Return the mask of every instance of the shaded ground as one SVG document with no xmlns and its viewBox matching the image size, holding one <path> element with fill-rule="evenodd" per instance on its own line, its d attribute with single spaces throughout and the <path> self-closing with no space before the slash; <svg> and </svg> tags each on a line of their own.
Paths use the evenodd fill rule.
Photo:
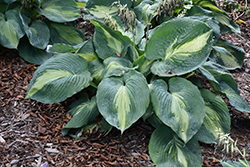
<svg viewBox="0 0 250 167">
<path fill-rule="evenodd" d="M 18 166 L 87 166 L 154 166 L 148 155 L 148 142 L 153 129 L 149 124 L 140 121 L 132 128 L 126 131 L 121 136 L 119 131 L 114 130 L 107 136 L 100 132 L 91 135 L 87 134 L 83 135 L 84 140 L 79 140 L 68 137 L 63 137 L 61 133 L 62 128 L 69 121 L 70 116 L 66 114 L 67 110 L 66 107 L 70 100 L 64 102 L 51 105 L 44 104 L 31 100 L 24 99 L 28 85 L 36 68 L 35 65 L 29 64 L 19 57 L 16 51 L 0 48 L 0 167 Z M 242 35 L 232 34 L 227 34 L 222 37 L 242 48 L 246 51 L 246 57 L 242 69 L 231 72 L 239 85 L 239 88 L 242 96 L 250 105 L 250 25 L 241 24 Z M 231 132 L 231 136 L 234 140 L 238 139 L 238 146 L 241 150 L 246 149 L 246 157 L 250 162 L 250 116 L 246 113 L 236 111 L 233 107 L 229 106 L 232 121 Z M 214 153 L 214 147 L 210 145 L 201 144 L 204 166 L 208 167 L 213 166 L 221 166 L 215 160 L 207 159 L 211 156 L 220 159 L 224 156 L 220 153 Z M 250 17 L 243 15 L 239 19 L 247 21 Z M 236 153 L 234 157 L 230 157 L 230 159 L 237 160 L 240 156 Z M 85 22 L 82 26 L 89 23 Z M 49 165 L 46 165 L 47 161 Z"/>
</svg>

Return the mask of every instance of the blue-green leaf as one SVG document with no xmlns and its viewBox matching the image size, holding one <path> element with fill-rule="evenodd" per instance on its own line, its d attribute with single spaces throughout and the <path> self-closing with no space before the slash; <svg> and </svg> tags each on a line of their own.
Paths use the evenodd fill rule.
<svg viewBox="0 0 250 167">
<path fill-rule="evenodd" d="M 89 86 L 92 79 L 88 70 L 88 62 L 83 58 L 77 55 L 72 54 L 68 53 L 63 53 L 65 54 L 60 54 L 56 55 L 42 64 L 34 74 L 27 91 L 26 98 L 31 98 L 38 101 L 45 103 L 53 103 L 60 102 L 71 96 L 76 93 Z"/>
<path fill-rule="evenodd" d="M 20 38 L 22 38 L 24 34 L 25 34 L 23 28 L 22 30 L 22 25 L 21 20 L 17 11 L 15 10 L 9 10 L 4 14 L 0 13 L 0 30 L 1 28 L 0 35 L 0 44 L 8 48 L 17 48 L 19 41 Z"/>
<path fill-rule="evenodd" d="M 176 18 L 164 23 L 154 32 L 147 45 L 146 44 L 145 57 L 149 60 L 159 60 L 153 63 L 151 70 L 154 74 L 161 76 L 169 76 L 180 75 L 185 74 L 194 70 L 203 64 L 207 59 L 209 55 L 211 50 L 212 38 L 212 29 L 202 22 L 188 18 Z"/>
<path fill-rule="evenodd" d="M 50 31 L 50 35 L 51 33 L 50 39 L 53 44 L 58 43 L 63 43 L 71 45 L 77 45 L 84 42 L 85 41 L 85 37 L 84 32 L 80 30 L 73 27 L 70 27 L 62 24 L 49 22 L 48 24 Z"/>
<path fill-rule="evenodd" d="M 99 113 L 96 102 L 96 96 L 92 97 L 91 101 L 86 101 L 82 103 L 76 107 L 74 109 L 73 113 L 74 113 L 72 118 L 71 119 L 64 127 L 64 129 L 71 128 L 79 128 L 83 126 L 88 124 L 91 121 L 97 117 Z"/>
<path fill-rule="evenodd" d="M 242 67 L 245 55 L 245 53 L 243 49 L 236 46 L 222 39 L 218 39 L 216 46 L 213 46 L 213 50 L 211 55 L 210 56 L 210 60 L 221 65 L 230 70 L 233 70 L 237 68 L 241 68 Z"/>
<path fill-rule="evenodd" d="M 130 46 L 130 39 L 127 37 L 122 35 L 121 32 L 117 31 L 116 31 L 101 23 L 97 21 L 93 20 L 91 20 L 91 24 L 92 22 L 95 26 L 95 31 L 93 39 L 94 44 L 96 51 L 96 52 L 100 58 L 104 60 L 105 59 L 109 57 L 125 57 L 129 46 Z"/>
<path fill-rule="evenodd" d="M 232 19 L 224 14 L 217 12 L 213 12 L 214 15 L 217 20 L 218 21 L 219 21 L 220 28 L 222 33 L 241 33 L 240 30 L 240 29 L 239 25 L 235 23 Z"/>
<path fill-rule="evenodd" d="M 237 110 L 242 111 L 249 112 L 250 114 L 250 107 L 243 99 L 240 95 L 240 90 L 239 92 L 237 84 L 234 80 L 231 74 L 224 68 L 218 64 L 216 64 L 212 62 L 207 62 L 203 65 L 202 69 L 203 67 L 206 71 L 206 73 L 202 72 L 204 71 L 202 70 L 199 71 L 211 82 L 212 86 L 216 89 L 214 90 L 224 93 L 229 100 L 230 104 L 236 108 Z M 210 80 L 211 76 L 215 79 L 211 80 Z"/>
<path fill-rule="evenodd" d="M 170 128 L 165 125 L 161 125 L 155 130 L 151 136 L 149 144 L 149 153 L 152 160 L 158 167 L 197 167 L 202 166 L 202 163 L 201 150 L 199 146 L 198 141 L 195 139 L 191 139 L 188 143 L 184 143 Z"/>
<path fill-rule="evenodd" d="M 113 2 L 117 2 L 117 0 L 90 0 L 92 1 L 88 1 L 85 7 L 85 11 L 87 11 L 87 12 L 84 16 L 85 19 L 93 20 L 92 19 L 96 20 L 103 21 L 106 16 L 108 15 L 112 15 L 116 13 L 118 9 L 117 4 L 114 4 L 112 8 L 110 8 Z M 125 5 L 126 4 L 128 8 L 132 6 L 132 1 L 130 0 L 120 0 L 119 2 L 123 5 Z"/>
<path fill-rule="evenodd" d="M 97 53 L 96 55 L 95 50 L 93 44 L 93 38 L 89 39 L 89 40 L 84 42 L 83 46 L 77 51 L 77 54 L 83 57 L 84 58 L 88 61 L 92 61 L 98 58 Z"/>
<path fill-rule="evenodd" d="M 31 45 L 35 47 L 40 49 L 44 49 L 46 48 L 48 43 L 49 43 L 50 33 L 48 26 L 42 21 L 40 20 L 36 20 L 32 22 L 30 18 L 26 16 L 24 12 L 20 12 L 20 14 L 19 14 L 22 21 L 23 26 L 26 34 L 28 38 Z"/>
<path fill-rule="evenodd" d="M 151 100 L 156 114 L 163 123 L 168 126 L 186 143 L 194 136 L 202 125 L 205 114 L 205 105 L 202 97 L 198 88 L 189 81 L 185 79 L 177 77 L 178 78 L 171 78 L 167 84 L 164 80 L 158 80 L 154 81 L 151 85 Z"/>
<path fill-rule="evenodd" d="M 120 77 L 114 77 L 106 78 L 102 80 L 98 87 L 97 94 L 97 101 L 98 109 L 105 119 L 110 125 L 114 126 L 122 132 L 128 128 L 142 116 L 146 111 L 149 104 L 149 89 L 146 80 L 142 74 L 134 70 L 130 70 Z"/>
<path fill-rule="evenodd" d="M 54 22 L 64 23 L 65 22 L 70 22 L 75 20 L 79 17 L 81 16 L 80 13 L 80 9 L 74 0 L 43 0 L 40 8 L 37 8 L 37 11 L 42 15 L 43 15 L 50 20 Z"/>
<path fill-rule="evenodd" d="M 142 23 L 136 19 L 136 27 L 135 31 L 136 33 L 135 35 L 132 31 L 132 29 L 130 29 L 126 31 L 125 32 L 126 26 L 122 21 L 121 22 L 120 16 L 116 16 L 112 17 L 114 18 L 118 26 L 118 30 L 125 36 L 128 36 L 136 45 L 140 43 L 141 40 L 144 35 L 144 27 Z"/>
<path fill-rule="evenodd" d="M 221 129 L 219 130 L 225 134 L 228 134 L 230 131 L 230 126 L 231 122 L 230 119 L 230 115 L 226 104 L 221 97 L 217 96 L 208 90 L 204 89 L 201 89 L 201 94 L 205 102 L 206 107 L 206 111 L 202 126 L 198 132 L 197 132 L 196 136 L 199 141 L 206 143 L 212 143 L 214 142 L 218 132 L 216 130 Z"/>
<path fill-rule="evenodd" d="M 122 76 L 126 71 L 127 73 L 127 71 L 132 69 L 132 63 L 129 61 L 125 59 L 121 58 L 110 57 L 110 58 L 105 59 L 104 62 L 103 61 L 105 67 L 103 71 L 103 78 L 105 78 L 113 76 Z"/>
<path fill-rule="evenodd" d="M 45 51 L 46 50 L 39 49 L 33 46 L 29 43 L 29 41 L 27 37 L 25 37 L 20 40 L 20 44 L 18 46 L 18 52 L 21 57 L 25 60 L 30 63 L 41 65 L 42 64 L 47 60 L 53 56 L 53 54 Z"/>
</svg>

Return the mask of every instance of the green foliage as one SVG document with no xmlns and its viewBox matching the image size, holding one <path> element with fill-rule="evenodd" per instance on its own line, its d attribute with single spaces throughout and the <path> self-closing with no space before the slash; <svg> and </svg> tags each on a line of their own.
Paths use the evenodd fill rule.
<svg viewBox="0 0 250 167">
<path fill-rule="evenodd" d="M 28 89 L 26 98 L 31 98 L 46 103 L 53 103 L 62 101 L 80 91 L 88 92 L 72 105 L 72 109 L 68 112 L 73 116 L 63 130 L 64 136 L 72 129 L 77 129 L 74 136 L 79 137 L 84 129 L 96 127 L 93 121 L 100 120 L 106 130 L 111 130 L 112 125 L 123 132 L 130 127 L 140 118 L 152 124 L 156 129 L 150 140 L 149 153 L 154 163 L 158 166 L 178 166 L 183 167 L 202 166 L 202 161 L 198 141 L 212 143 L 216 136 L 215 128 L 220 128 L 223 133 L 228 133 L 230 128 L 230 118 L 226 104 L 218 94 L 224 95 L 234 107 L 240 111 L 250 112 L 250 106 L 241 98 L 236 84 L 228 70 L 240 68 L 244 58 L 244 51 L 238 47 L 219 38 L 221 32 L 239 32 L 239 28 L 228 16 L 224 11 L 220 9 L 211 0 L 175 1 L 145 0 L 137 1 L 123 0 L 116 4 L 114 0 L 103 1 L 99 0 L 90 0 L 85 4 L 86 18 L 92 18 L 91 22 L 95 27 L 94 37 L 83 43 L 84 36 L 80 31 L 61 24 L 48 22 L 46 24 L 50 31 L 50 42 L 52 46 L 49 51 L 56 55 L 42 64 L 34 74 Z M 203 88 L 198 75 L 201 75 L 210 82 L 216 92 L 211 92 Z M 34 26 L 28 24 L 27 28 L 32 35 Z M 117 11 L 124 23 L 116 16 Z M 11 26 L 13 22 L 9 21 L 8 25 Z M 36 44 L 30 42 L 30 47 Z M 39 45 L 45 44 L 43 40 Z M 32 49 L 32 53 L 37 51 Z"/>
<path fill-rule="evenodd" d="M 75 39 L 77 44 L 84 42 L 84 33 L 81 31 L 72 27 L 64 25 L 57 23 L 62 23 L 71 22 L 77 19 L 80 15 L 80 9 L 74 0 L 5 0 L 1 0 L 0 3 L 0 44 L 5 47 L 12 49 L 18 49 L 20 56 L 30 63 L 41 64 L 45 62 L 48 59 L 54 55 L 46 52 L 47 45 L 50 44 L 61 43 L 72 44 Z M 72 36 L 75 36 L 74 40 L 70 40 Z"/>
</svg>

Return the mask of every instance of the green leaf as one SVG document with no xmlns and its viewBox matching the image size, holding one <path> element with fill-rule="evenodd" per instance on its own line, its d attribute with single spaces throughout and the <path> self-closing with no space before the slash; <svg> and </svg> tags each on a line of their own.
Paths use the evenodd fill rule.
<svg viewBox="0 0 250 167">
<path fill-rule="evenodd" d="M 226 104 L 221 97 L 217 96 L 208 90 L 204 89 L 201 89 L 201 94 L 205 102 L 206 107 L 206 111 L 202 126 L 198 132 L 197 132 L 196 136 L 198 140 L 204 143 L 212 143 L 214 142 L 218 132 L 217 133 L 216 129 L 220 129 L 224 134 L 228 134 L 230 131 L 230 126 L 231 122 L 230 119 L 230 115 Z"/>
<path fill-rule="evenodd" d="M 132 63 L 137 59 L 139 58 L 139 54 L 136 48 L 134 47 L 136 46 L 130 45 L 128 48 L 126 55 L 124 58 L 132 62 Z"/>
<path fill-rule="evenodd" d="M 43 103 L 53 103 L 60 102 L 71 96 L 76 93 L 89 86 L 92 79 L 88 70 L 88 62 L 83 58 L 77 55 L 72 54 L 68 53 L 63 53 L 65 54 L 60 54 L 56 55 L 50 59 L 40 66 L 36 72 L 35 72 L 33 77 L 28 88 L 26 98 L 31 98 L 35 100 L 39 101 Z"/>
<path fill-rule="evenodd" d="M 22 21 L 23 27 L 26 34 L 29 40 L 31 45 L 35 47 L 40 49 L 44 49 L 46 48 L 48 43 L 49 43 L 50 33 L 48 26 L 42 21 L 40 20 L 36 20 L 32 22 L 30 18 L 26 16 L 24 12 L 20 12 L 20 14 L 19 14 Z"/>
<path fill-rule="evenodd" d="M 150 124 L 155 128 L 157 128 L 164 123 L 162 123 L 162 122 L 155 113 L 153 114 L 147 119 Z"/>
<path fill-rule="evenodd" d="M 155 8 L 160 4 L 156 2 L 155 2 L 152 0 L 143 0 L 139 5 L 135 7 L 134 11 L 136 15 L 138 20 L 144 24 L 144 28 L 145 27 L 149 24 L 150 20 L 151 15 L 153 19 L 152 13 L 153 15 Z"/>
<path fill-rule="evenodd" d="M 111 6 L 113 2 L 118 2 L 115 0 L 90 0 L 92 1 L 88 1 L 86 5 L 84 10 L 88 12 L 84 15 L 85 20 L 86 19 L 90 20 L 94 19 L 95 20 L 103 21 L 106 16 L 108 15 L 112 15 L 116 13 L 118 9 L 117 4 L 113 5 L 114 6 L 110 9 Z M 120 0 L 120 3 L 123 5 L 127 4 L 127 6 L 129 9 L 132 5 L 132 1 L 130 0 Z"/>
<path fill-rule="evenodd" d="M 205 114 L 205 105 L 200 93 L 197 87 L 195 86 L 189 81 L 185 79 L 177 77 L 178 78 L 170 78 L 168 85 L 165 81 L 161 80 L 157 80 L 152 83 L 151 88 L 152 88 L 151 93 L 151 100 L 156 114 L 161 120 L 164 124 L 168 126 L 186 143 L 193 137 L 202 125 Z"/>
<path fill-rule="evenodd" d="M 146 59 L 145 56 L 146 55 L 143 55 L 139 57 L 133 64 L 134 66 L 138 66 L 138 69 L 136 69 L 145 75 L 143 76 L 146 76 L 151 73 L 150 69 L 152 65 L 152 63 L 155 61 L 151 60 L 151 61 Z"/>
<path fill-rule="evenodd" d="M 224 93 L 229 100 L 230 104 L 240 111 L 244 111 L 250 113 L 250 107 L 243 99 L 240 95 L 240 90 L 239 92 L 237 84 L 234 80 L 232 76 L 226 69 L 219 65 L 212 62 L 206 62 L 203 66 L 203 68 L 209 73 L 203 73 L 203 71 L 201 71 L 202 75 L 204 75 L 208 80 L 211 75 L 212 75 L 215 80 L 217 81 L 217 83 L 213 80 L 209 80 L 216 91 L 218 91 Z"/>
<path fill-rule="evenodd" d="M 233 70 L 237 68 L 241 68 L 243 64 L 245 56 L 245 53 L 243 49 L 232 44 L 222 39 L 219 39 L 216 44 L 216 46 L 213 46 L 214 51 L 213 49 L 211 56 L 210 54 L 210 60 L 221 65 L 230 70 Z"/>
<path fill-rule="evenodd" d="M 71 45 L 77 45 L 84 42 L 85 41 L 85 37 L 84 32 L 80 30 L 73 27 L 70 27 L 62 24 L 49 22 L 48 24 L 50 31 L 50 39 L 53 44 L 58 43 L 63 43 Z"/>
<path fill-rule="evenodd" d="M 233 70 L 237 68 L 241 68 L 241 67 L 238 63 L 236 58 L 229 52 L 224 48 L 222 47 L 217 46 L 213 46 L 213 51 L 212 51 L 210 56 L 210 60 L 216 63 L 221 65 L 230 70 Z"/>
<path fill-rule="evenodd" d="M 114 77 L 106 78 L 99 84 L 97 92 L 97 102 L 98 108 L 100 112 L 108 123 L 114 126 L 122 132 L 128 128 L 142 116 L 146 111 L 149 104 L 149 90 L 146 79 L 144 77 L 141 73 L 134 71 L 136 70 L 132 70 L 119 77 Z"/>
<path fill-rule="evenodd" d="M 217 7 L 216 3 L 210 0 L 192 0 L 192 2 L 196 5 L 203 7 L 201 8 L 206 8 L 211 10 L 214 11 L 219 12 L 225 14 L 227 13 L 225 12 L 218 7 Z"/>
<path fill-rule="evenodd" d="M 22 28 L 22 25 L 21 20 L 17 11 L 15 10 L 9 10 L 4 14 L 0 13 L 0 30 L 1 28 L 0 35 L 0 44 L 4 46 L 5 47 L 10 48 L 17 49 L 18 43 L 19 43 L 19 39 L 22 38 L 25 33 L 24 32 Z"/>
<path fill-rule="evenodd" d="M 133 41 L 136 45 L 140 43 L 141 40 L 144 35 L 144 27 L 142 23 L 136 19 L 136 28 L 135 30 L 136 34 L 133 33 L 131 29 L 131 28 L 127 31 L 125 31 L 126 27 L 126 26 L 121 20 L 120 16 L 116 16 L 112 17 L 114 18 L 118 26 L 118 30 L 125 36 L 128 36 L 129 37 L 131 41 Z"/>
<path fill-rule="evenodd" d="M 74 0 L 43 0 L 40 8 L 37 8 L 37 10 L 39 13 L 39 14 L 43 15 L 50 20 L 54 22 L 62 23 L 66 22 L 70 22 L 75 20 L 79 17 L 81 16 L 80 13 L 80 9 Z"/>
<path fill-rule="evenodd" d="M 162 24 L 154 33 L 146 46 L 145 57 L 149 60 L 159 60 L 154 62 L 151 68 L 152 73 L 156 75 L 163 76 L 169 76 L 180 75 L 185 74 L 194 70 L 203 64 L 207 59 L 209 55 L 211 50 L 212 38 L 212 30 L 205 23 L 188 18 L 176 18 Z"/>
<path fill-rule="evenodd" d="M 91 77 L 93 78 L 93 82 L 97 84 L 98 85 L 101 81 L 103 79 L 103 75 L 102 75 L 104 68 L 104 66 L 102 60 L 98 58 L 99 59 L 96 59 L 92 61 L 89 62 L 89 70 L 91 73 Z"/>
<path fill-rule="evenodd" d="M 77 100 L 73 101 L 69 106 L 70 111 L 69 109 L 68 113 L 69 114 L 73 116 L 74 115 L 76 110 L 75 111 L 76 107 L 77 107 L 81 104 L 87 101 L 89 101 L 88 94 L 84 92 L 82 92 L 78 95 L 80 96 Z"/>
<path fill-rule="evenodd" d="M 152 160 L 158 167 L 174 167 L 172 166 L 181 167 L 195 167 L 202 166 L 202 163 L 201 150 L 199 146 L 198 142 L 196 139 L 192 139 L 187 143 L 186 144 L 168 127 L 164 125 L 162 125 L 156 129 L 153 133 L 150 139 L 149 146 L 149 153 Z"/>
<path fill-rule="evenodd" d="M 208 10 L 202 8 L 202 7 L 195 5 L 194 4 L 190 10 L 188 10 L 188 16 L 192 16 L 190 18 L 197 20 L 203 21 L 204 22 L 208 25 L 213 29 L 213 33 L 216 38 L 215 39 L 215 43 L 218 38 L 219 38 L 220 34 L 220 28 L 219 23 L 214 17 L 212 12 Z"/>
<path fill-rule="evenodd" d="M 30 63 L 35 64 L 41 65 L 42 64 L 46 61 L 53 56 L 53 54 L 40 49 L 36 48 L 30 44 L 28 39 L 29 38 L 25 37 L 20 40 L 20 44 L 18 46 L 18 52 L 21 57 L 25 60 Z"/>
<path fill-rule="evenodd" d="M 83 46 L 77 51 L 77 54 L 84 58 L 88 61 L 92 61 L 98 58 L 97 53 L 96 55 L 95 50 L 93 44 L 93 38 L 89 39 L 89 40 L 84 42 Z"/>
<path fill-rule="evenodd" d="M 96 102 L 96 98 L 95 96 L 90 100 L 92 101 L 86 101 L 79 105 L 75 108 L 74 109 L 74 114 L 70 121 L 65 125 L 63 129 L 72 128 L 79 128 L 86 125 L 91 121 L 95 119 L 98 115 L 99 113 Z"/>
<path fill-rule="evenodd" d="M 95 50 L 96 48 L 96 52 L 100 58 L 104 60 L 105 59 L 109 57 L 125 57 L 129 46 L 130 46 L 130 39 L 127 37 L 122 35 L 121 32 L 117 31 L 116 31 L 101 23 L 97 21 L 93 20 L 91 20 L 91 24 L 92 22 L 95 26 L 95 31 L 93 39 Z"/>
<path fill-rule="evenodd" d="M 126 71 L 127 73 L 127 71 L 132 69 L 132 63 L 129 61 L 125 59 L 121 58 L 110 57 L 110 58 L 105 59 L 103 63 L 104 63 L 105 69 L 103 71 L 103 78 L 105 78 L 113 76 L 122 76 Z"/>
<path fill-rule="evenodd" d="M 248 164 L 244 165 L 243 163 L 229 160 L 225 161 L 220 160 L 220 162 L 223 166 L 224 167 L 248 167 L 250 165 L 250 161 L 247 161 Z M 245 161 L 242 162 L 247 163 Z"/>
<path fill-rule="evenodd" d="M 213 12 L 214 15 L 217 20 L 217 22 L 218 20 L 220 24 L 218 25 L 220 25 L 221 33 L 240 33 L 238 34 L 242 33 L 240 31 L 239 25 L 235 23 L 232 19 L 224 14 L 216 12 Z"/>
<path fill-rule="evenodd" d="M 56 53 L 68 53 L 66 52 L 72 53 L 77 51 L 79 49 L 74 47 L 74 46 L 62 43 L 57 43 L 53 45 L 51 46 L 53 47 L 49 48 L 49 52 Z"/>
<path fill-rule="evenodd" d="M 86 5 L 86 3 L 82 2 L 76 2 L 76 3 L 80 8 L 84 9 Z"/>
<path fill-rule="evenodd" d="M 7 6 L 8 8 L 8 4 L 5 3 L 0 1 L 0 13 L 5 13 L 6 11 Z"/>
<path fill-rule="evenodd" d="M 17 0 L 3 0 L 5 3 L 10 4 L 16 1 Z"/>
</svg>

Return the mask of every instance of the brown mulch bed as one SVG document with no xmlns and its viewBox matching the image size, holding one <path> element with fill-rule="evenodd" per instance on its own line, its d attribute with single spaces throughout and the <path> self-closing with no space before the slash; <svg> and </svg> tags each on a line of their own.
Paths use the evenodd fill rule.
<svg viewBox="0 0 250 167">
<path fill-rule="evenodd" d="M 37 66 L 26 62 L 20 58 L 15 50 L 10 50 L 0 47 L 0 167 L 21 166 L 92 166 L 155 166 L 150 159 L 148 153 L 148 147 L 149 139 L 153 129 L 149 124 L 142 121 L 141 120 L 128 130 L 121 135 L 119 131 L 113 130 L 105 137 L 104 133 L 99 131 L 93 134 L 85 134 L 82 136 L 83 140 L 75 139 L 68 136 L 62 136 L 61 131 L 64 126 L 69 121 L 70 116 L 66 114 L 70 99 L 64 102 L 51 105 L 41 103 L 28 99 L 24 99 L 29 83 Z M 232 72 L 237 83 L 242 96 L 250 106 L 250 26 L 246 24 L 240 24 L 242 34 L 224 34 L 223 38 L 243 48 L 246 52 L 246 57 L 242 68 Z M 231 129 L 231 136 L 234 140 L 238 140 L 238 146 L 241 150 L 246 149 L 246 157 L 250 162 L 250 118 L 249 114 L 243 112 L 239 112 L 229 105 L 232 122 Z M 204 167 L 221 166 L 217 161 L 209 158 L 210 156 L 220 160 L 224 154 L 214 152 L 214 145 L 201 144 Z M 243 15 L 237 19 L 250 20 L 250 16 Z M 240 158 L 239 154 L 235 152 L 234 157 L 228 157 L 233 160 Z"/>
</svg>

